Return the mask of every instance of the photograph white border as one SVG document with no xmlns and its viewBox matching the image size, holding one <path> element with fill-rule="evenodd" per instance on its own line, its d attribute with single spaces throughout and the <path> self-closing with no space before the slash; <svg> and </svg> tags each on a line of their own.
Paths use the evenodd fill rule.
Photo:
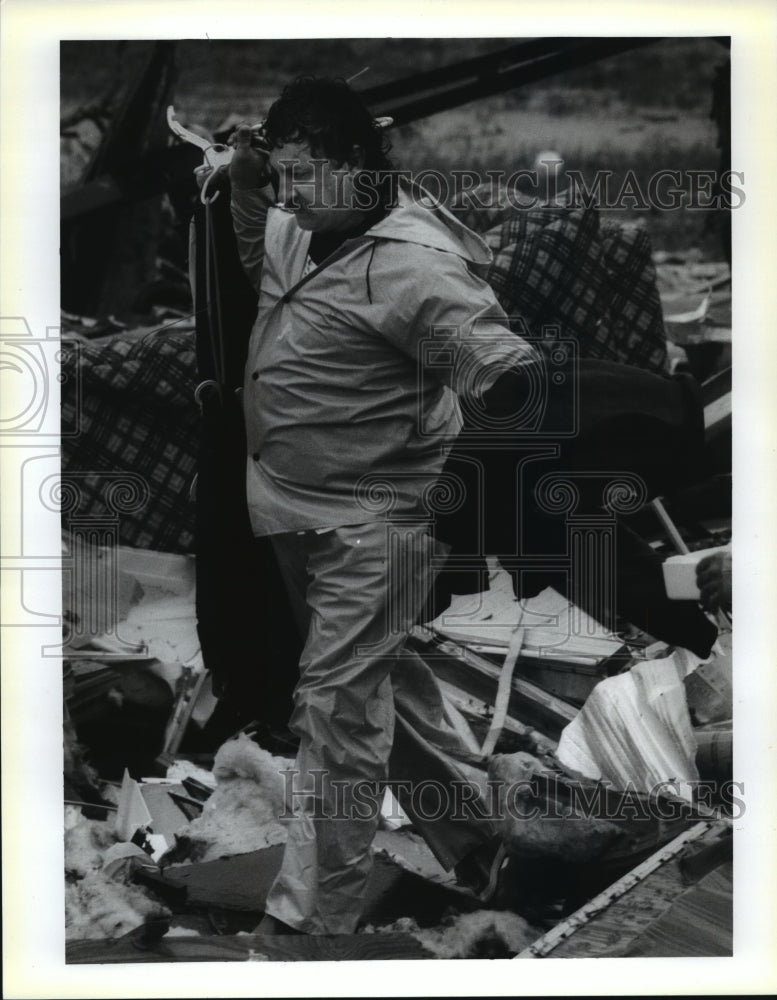
<svg viewBox="0 0 777 1000">
<path fill-rule="evenodd" d="M 23 316 L 36 339 L 59 324 L 59 41 L 69 39 L 295 37 L 303 25 L 305 37 L 524 37 L 548 35 L 730 35 L 732 39 L 732 169 L 745 171 L 745 204 L 733 214 L 734 441 L 735 661 L 735 779 L 745 783 L 746 814 L 735 825 L 735 956 L 730 959 L 627 959 L 524 962 L 491 961 L 356 963 L 211 963 L 65 967 L 61 784 L 61 673 L 58 660 L 39 655 L 58 630 L 35 622 L 42 609 L 55 617 L 62 610 L 58 579 L 38 553 L 55 563 L 61 548 L 57 519 L 39 516 L 36 498 L 21 496 L 19 470 L 26 455 L 57 455 L 59 426 L 58 385 L 51 381 L 44 423 L 32 443 L 0 440 L 2 487 L 2 561 L 3 901 L 4 995 L 8 997 L 115 997 L 444 995 L 769 993 L 777 990 L 773 943 L 777 936 L 774 842 L 777 830 L 775 742 L 775 666 L 769 638 L 777 588 L 770 558 L 776 552 L 774 522 L 775 386 L 777 345 L 774 329 L 777 249 L 775 199 L 777 96 L 777 8 L 771 0 L 677 0 L 651 3 L 509 2 L 458 3 L 453 0 L 395 0 L 391 3 L 239 2 L 15 0 L 4 0 L 0 12 L 0 124 L 2 223 L 0 235 L 0 320 Z M 38 568 L 39 586 L 28 572 L 24 591 L 30 620 L 18 624 L 21 572 Z M 29 558 L 21 542 L 35 524 L 35 554 Z"/>
</svg>

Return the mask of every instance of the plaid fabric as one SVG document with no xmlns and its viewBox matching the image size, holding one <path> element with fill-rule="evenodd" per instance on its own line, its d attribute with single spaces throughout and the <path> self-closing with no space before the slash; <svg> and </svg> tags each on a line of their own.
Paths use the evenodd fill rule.
<svg viewBox="0 0 777 1000">
<path fill-rule="evenodd" d="M 596 270 L 602 266 L 601 248 L 596 239 L 598 224 L 596 213 L 566 209 L 558 210 L 540 209 L 521 213 L 501 225 L 488 239 L 494 251 L 494 259 L 487 277 L 508 316 L 523 316 L 536 332 L 548 324 L 561 324 L 565 335 L 577 333 L 587 314 L 596 304 Z"/>
<path fill-rule="evenodd" d="M 605 339 L 608 327 L 615 335 L 609 345 L 610 353 L 591 355 L 636 365 L 650 371 L 664 374 L 667 370 L 667 341 L 650 240 L 646 232 L 638 227 L 623 227 L 610 223 L 601 225 L 600 233 L 608 279 L 606 283 L 609 308 L 600 329 L 600 337 Z"/>
<path fill-rule="evenodd" d="M 487 277 L 509 317 L 522 317 L 536 335 L 547 325 L 560 325 L 562 335 L 577 338 L 581 357 L 616 361 L 664 374 L 667 361 L 666 336 L 649 239 L 644 230 L 608 224 L 600 226 L 597 211 L 570 206 L 524 208 L 481 208 L 468 197 L 452 207 L 460 219 L 482 234 L 495 256 Z"/>
<path fill-rule="evenodd" d="M 189 488 L 195 473 L 199 440 L 199 412 L 193 398 L 196 376 L 194 332 L 153 332 L 141 336 L 122 334 L 83 345 L 79 352 L 68 352 L 63 363 L 62 426 L 79 426 L 79 434 L 61 439 L 63 479 L 72 478 L 80 490 L 79 508 L 66 516 L 116 516 L 106 499 L 112 482 L 119 482 L 123 473 L 142 477 L 148 491 L 148 500 L 136 510 L 118 514 L 120 544 L 173 552 L 189 552 L 193 549 L 194 505 L 189 499 Z M 81 378 L 81 413 L 75 413 L 78 402 L 74 387 Z M 77 364 L 78 372 L 67 367 Z"/>
</svg>

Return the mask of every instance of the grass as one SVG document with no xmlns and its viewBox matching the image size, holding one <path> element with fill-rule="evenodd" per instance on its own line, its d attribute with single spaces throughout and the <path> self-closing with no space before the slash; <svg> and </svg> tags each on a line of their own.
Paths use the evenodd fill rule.
<svg viewBox="0 0 777 1000">
<path fill-rule="evenodd" d="M 567 166 L 581 171 L 586 180 L 600 169 L 612 170 L 616 190 L 629 169 L 634 171 L 642 187 L 656 170 L 718 169 L 717 129 L 710 118 L 713 72 L 726 58 L 726 51 L 712 39 L 679 38 L 658 42 L 497 96 L 444 112 L 395 130 L 393 137 L 395 160 L 412 171 L 462 169 L 511 171 L 530 167 L 540 149 L 554 149 L 564 157 Z M 284 82 L 302 72 L 350 76 L 369 66 L 357 84 L 362 88 L 504 47 L 513 39 L 284 39 L 269 41 L 181 41 L 177 47 L 178 76 L 174 98 L 181 119 L 213 129 L 232 113 L 252 121 L 262 116 Z M 142 62 L 148 43 L 66 42 L 61 46 L 62 111 L 93 100 L 108 87 L 120 61 L 124 79 Z M 697 247 L 709 259 L 721 259 L 722 253 L 711 213 L 704 212 L 618 212 L 617 219 L 647 226 L 655 247 L 670 250 Z M 76 156 L 72 142 L 65 154 Z M 72 175 L 64 165 L 63 178 Z"/>
</svg>

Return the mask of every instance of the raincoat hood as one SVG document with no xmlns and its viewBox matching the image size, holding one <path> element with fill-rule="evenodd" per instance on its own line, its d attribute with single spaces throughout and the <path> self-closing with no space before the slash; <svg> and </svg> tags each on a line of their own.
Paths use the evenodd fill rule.
<svg viewBox="0 0 777 1000">
<path fill-rule="evenodd" d="M 468 228 L 419 184 L 402 180 L 399 186 L 396 206 L 364 235 L 416 244 L 455 254 L 470 264 L 487 267 L 492 261 L 492 252 L 483 239 Z"/>
</svg>

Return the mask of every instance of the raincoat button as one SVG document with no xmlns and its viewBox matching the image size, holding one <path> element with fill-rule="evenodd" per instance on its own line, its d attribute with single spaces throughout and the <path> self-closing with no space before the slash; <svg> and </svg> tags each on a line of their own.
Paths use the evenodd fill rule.
<svg viewBox="0 0 777 1000">
<path fill-rule="evenodd" d="M 251 376 L 254 381 L 258 380 L 259 376 L 259 372 L 258 371 L 254 371 Z"/>
<path fill-rule="evenodd" d="M 259 461 L 260 457 L 260 453 L 257 451 L 252 454 L 252 459 L 255 461 Z"/>
</svg>

